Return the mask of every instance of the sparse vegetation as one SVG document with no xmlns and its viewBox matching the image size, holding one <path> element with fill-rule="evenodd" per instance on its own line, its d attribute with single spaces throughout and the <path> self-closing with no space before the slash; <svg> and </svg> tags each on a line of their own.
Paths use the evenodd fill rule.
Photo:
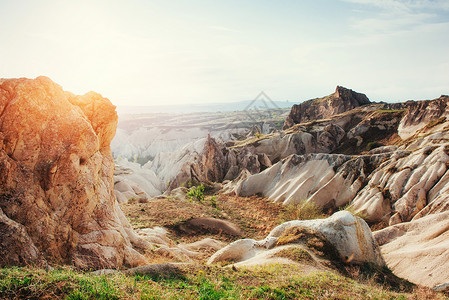
<svg viewBox="0 0 449 300">
<path fill-rule="evenodd" d="M 351 204 L 347 204 L 347 205 L 340 208 L 340 210 L 344 210 L 349 212 L 353 215 L 361 218 L 365 220 L 367 220 L 367 215 L 363 213 L 359 212 L 357 212 Z"/>
<path fill-rule="evenodd" d="M 293 246 L 285 249 L 279 250 L 281 251 L 276 252 L 275 257 L 281 257 L 289 259 L 296 262 L 305 262 L 309 263 L 313 261 L 313 259 L 311 255 L 304 249 L 299 246 Z"/>
<path fill-rule="evenodd" d="M 193 266 L 185 267 L 183 276 L 167 277 L 156 277 L 148 275 L 126 275 L 122 273 L 117 273 L 110 275 L 94 275 L 90 273 L 83 273 L 67 267 L 59 268 L 49 271 L 33 268 L 5 268 L 0 270 L 0 298 L 5 299 L 154 299 L 405 299 L 409 298 L 420 299 L 421 292 L 416 290 L 392 291 L 388 287 L 367 281 L 367 283 L 359 282 L 332 272 L 323 272 L 304 275 L 303 271 L 300 266 L 268 265 L 249 269 L 243 268 L 236 269 L 215 267 Z M 445 299 L 440 295 L 428 290 L 429 298 L 438 299 Z"/>
<path fill-rule="evenodd" d="M 194 186 L 190 188 L 186 195 L 188 196 L 191 201 L 197 201 L 202 202 L 206 199 L 205 198 L 204 192 L 205 188 L 203 184 L 202 184 L 198 186 Z"/>
<path fill-rule="evenodd" d="M 253 134 L 255 135 L 254 136 L 259 139 L 263 137 L 265 135 L 263 133 L 257 132 Z"/>
<path fill-rule="evenodd" d="M 281 218 L 283 221 L 298 220 L 302 220 L 319 219 L 329 217 L 322 210 L 322 209 L 313 202 L 305 201 L 301 201 L 300 203 L 296 204 L 287 205 L 285 209 L 281 214 Z"/>
</svg>

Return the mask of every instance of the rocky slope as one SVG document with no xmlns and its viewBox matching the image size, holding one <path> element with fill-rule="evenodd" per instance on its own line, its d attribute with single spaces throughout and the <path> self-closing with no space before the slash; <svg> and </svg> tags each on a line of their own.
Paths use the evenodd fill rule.
<svg viewBox="0 0 449 300">
<path fill-rule="evenodd" d="M 446 106 L 449 102 L 449 97 L 443 96 L 435 100 L 418 102 L 412 101 L 396 105 L 371 105 L 364 108 L 358 108 L 333 117 L 332 122 L 344 128 L 345 134 L 340 143 L 332 153 L 306 154 L 295 154 L 282 159 L 271 167 L 257 174 L 244 173 L 235 180 L 225 185 L 224 192 L 242 196 L 263 195 L 274 201 L 286 204 L 297 204 L 305 201 L 315 203 L 327 211 L 333 211 L 341 207 L 348 205 L 372 224 L 382 223 L 391 226 L 375 234 L 388 264 L 397 274 L 414 282 L 430 286 L 441 284 L 449 281 L 449 275 L 444 271 L 448 265 L 443 262 L 447 255 L 447 244 L 444 238 L 449 232 L 447 220 L 443 217 L 449 209 L 447 182 L 449 178 L 447 174 L 449 158 L 449 138 Z M 367 141 L 376 142 L 378 146 L 386 144 L 361 155 L 354 155 L 354 147 L 364 148 Z M 302 127 L 306 128 L 308 124 L 299 124 L 292 128 L 290 133 Z M 313 125 L 326 124 L 331 121 L 319 120 Z M 339 152 L 352 152 L 351 155 L 336 154 Z M 439 271 L 443 276 L 434 276 Z M 341 120 L 352 120 L 343 124 Z M 407 138 L 403 141 L 399 136 Z"/>
<path fill-rule="evenodd" d="M 71 264 L 85 268 L 134 266 L 144 263 L 144 257 L 134 248 L 146 248 L 151 246 L 136 235 L 115 200 L 113 186 L 114 164 L 110 148 L 110 143 L 115 134 L 117 119 L 115 108 L 109 100 L 93 92 L 78 96 L 65 91 L 45 76 L 34 79 L 0 79 L 0 265 L 22 265 L 31 263 L 40 264 L 50 263 Z"/>
</svg>

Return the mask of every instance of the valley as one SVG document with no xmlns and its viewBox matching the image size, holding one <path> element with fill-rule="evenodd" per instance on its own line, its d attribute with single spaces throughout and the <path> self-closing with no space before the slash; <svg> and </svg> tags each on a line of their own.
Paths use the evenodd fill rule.
<svg viewBox="0 0 449 300">
<path fill-rule="evenodd" d="M 329 95 L 304 102 L 291 108 L 219 113 L 158 114 L 146 113 L 121 117 L 109 100 L 93 92 L 78 96 L 66 91 L 47 77 L 32 79 L 1 79 L 0 233 L 0 296 L 6 298 L 80 297 L 83 293 L 89 298 L 205 298 L 295 299 L 299 298 L 440 299 L 447 297 L 448 267 L 448 202 L 449 96 L 442 96 L 433 100 L 392 103 L 371 102 L 366 95 L 339 86 Z"/>
</svg>

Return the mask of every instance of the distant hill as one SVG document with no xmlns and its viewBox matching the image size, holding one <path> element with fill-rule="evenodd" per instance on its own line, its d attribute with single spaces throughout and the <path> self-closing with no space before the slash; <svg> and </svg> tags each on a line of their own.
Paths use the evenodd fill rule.
<svg viewBox="0 0 449 300">
<path fill-rule="evenodd" d="M 128 114 L 162 113 L 183 113 L 206 112 L 222 112 L 252 110 L 256 109 L 285 108 L 289 108 L 300 102 L 278 101 L 274 101 L 262 99 L 258 99 L 256 100 L 250 100 L 226 103 L 192 104 L 165 105 L 143 106 L 118 106 L 117 109 L 119 115 Z"/>
</svg>

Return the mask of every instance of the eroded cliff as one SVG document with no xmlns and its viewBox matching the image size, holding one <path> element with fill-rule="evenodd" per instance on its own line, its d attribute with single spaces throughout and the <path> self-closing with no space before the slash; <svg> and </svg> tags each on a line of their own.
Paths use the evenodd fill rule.
<svg viewBox="0 0 449 300">
<path fill-rule="evenodd" d="M 14 265 L 56 263 L 67 263 L 90 268 L 133 266 L 143 263 L 145 258 L 133 248 L 144 248 L 148 245 L 136 236 L 115 200 L 113 180 L 114 164 L 110 148 L 110 143 L 115 133 L 117 122 L 115 108 L 109 100 L 93 92 L 80 96 L 69 93 L 46 77 L 39 77 L 35 79 L 0 79 L 0 265 Z"/>
</svg>

